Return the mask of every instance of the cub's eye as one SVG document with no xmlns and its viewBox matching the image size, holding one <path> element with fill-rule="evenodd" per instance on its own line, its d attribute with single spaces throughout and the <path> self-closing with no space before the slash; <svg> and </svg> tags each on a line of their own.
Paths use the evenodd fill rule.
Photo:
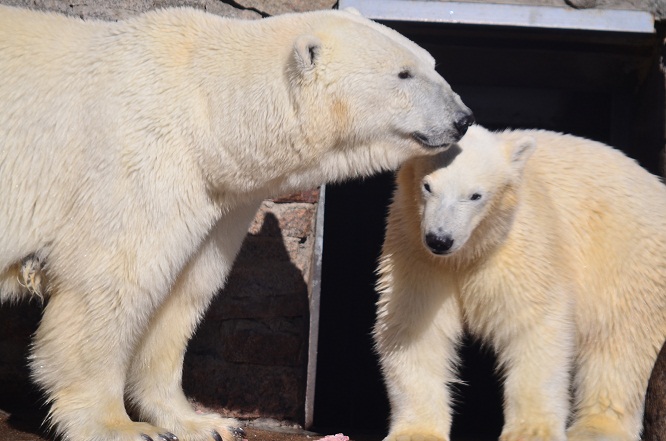
<svg viewBox="0 0 666 441">
<path fill-rule="evenodd" d="M 471 195 L 470 200 L 474 201 L 479 200 L 482 198 L 482 195 L 478 193 L 475 193 Z"/>
<path fill-rule="evenodd" d="M 423 188 L 425 192 L 430 193 L 432 193 L 430 185 L 426 182 L 423 183 Z"/>
<path fill-rule="evenodd" d="M 413 77 L 412 73 L 407 69 L 405 69 L 400 72 L 399 71 L 398 77 L 401 79 L 408 79 Z"/>
</svg>

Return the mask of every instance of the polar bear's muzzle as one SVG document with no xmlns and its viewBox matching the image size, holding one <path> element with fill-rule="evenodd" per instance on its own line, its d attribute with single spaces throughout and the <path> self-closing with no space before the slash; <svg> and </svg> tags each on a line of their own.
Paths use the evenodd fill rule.
<svg viewBox="0 0 666 441">
<path fill-rule="evenodd" d="M 449 235 L 440 235 L 432 233 L 425 234 L 424 241 L 426 246 L 433 254 L 440 255 L 448 254 L 452 252 L 452 247 L 454 243 L 454 239 Z"/>
<path fill-rule="evenodd" d="M 468 128 L 475 123 L 475 118 L 472 112 L 469 110 L 465 112 L 460 112 L 457 114 L 453 124 L 458 133 L 456 141 L 459 141 L 466 133 Z"/>
<path fill-rule="evenodd" d="M 445 130 L 438 131 L 434 130 L 427 133 L 419 131 L 413 133 L 413 138 L 426 148 L 438 148 L 448 146 L 458 141 L 464 136 L 468 128 L 476 121 L 473 114 L 468 108 L 467 110 L 457 112 L 452 122 L 452 127 Z"/>
</svg>

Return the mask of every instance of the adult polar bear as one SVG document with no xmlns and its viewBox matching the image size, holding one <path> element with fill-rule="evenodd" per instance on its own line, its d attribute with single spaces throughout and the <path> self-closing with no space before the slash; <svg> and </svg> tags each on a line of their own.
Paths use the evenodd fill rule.
<svg viewBox="0 0 666 441">
<path fill-rule="evenodd" d="M 184 440 L 235 439 L 234 420 L 194 413 L 179 385 L 185 346 L 214 294 L 222 286 L 259 202 L 266 197 L 396 167 L 405 159 L 457 142 L 473 119 L 470 112 L 434 69 L 434 60 L 423 49 L 393 31 L 346 11 L 326 11 L 282 16 L 256 21 L 230 20 L 190 9 L 158 10 L 118 24 L 87 21 L 0 6 L 0 288 L 2 299 L 16 299 L 38 283 L 30 269 L 47 278 L 50 296 L 34 341 L 31 363 L 34 379 L 47 393 L 52 424 L 69 441 L 139 441 L 177 438 Z M 123 404 L 124 396 L 145 422 L 131 422 Z"/>
<path fill-rule="evenodd" d="M 504 377 L 504 425 L 501 441 L 639 440 L 644 400 L 650 372 L 666 335 L 666 186 L 621 153 L 594 141 L 543 131 L 521 131 L 493 133 L 474 125 L 458 145 L 437 156 L 410 161 L 402 167 L 390 212 L 378 283 L 380 294 L 375 335 L 392 407 L 391 428 L 387 440 L 448 439 L 451 423 L 450 396 L 445 384 L 455 382 L 456 349 L 463 327 L 495 348 Z M 570 408 L 570 373 L 573 369 L 574 396 L 571 425 L 566 431 Z"/>
</svg>

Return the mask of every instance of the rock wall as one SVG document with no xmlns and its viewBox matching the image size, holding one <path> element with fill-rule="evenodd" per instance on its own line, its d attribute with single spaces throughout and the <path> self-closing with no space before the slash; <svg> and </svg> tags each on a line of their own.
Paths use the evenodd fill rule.
<svg viewBox="0 0 666 441">
<path fill-rule="evenodd" d="M 642 440 L 647 441 L 666 441 L 666 343 L 662 348 L 652 373 L 648 387 L 645 406 L 644 427 Z"/>
<path fill-rule="evenodd" d="M 280 199 L 264 202 L 252 224 L 227 285 L 210 308 L 205 321 L 190 344 L 186 358 L 183 382 L 186 392 L 204 405 L 240 418 L 267 418 L 303 424 L 306 381 L 307 356 L 309 329 L 309 288 L 314 241 L 314 231 L 318 192 L 314 191 Z"/>
</svg>

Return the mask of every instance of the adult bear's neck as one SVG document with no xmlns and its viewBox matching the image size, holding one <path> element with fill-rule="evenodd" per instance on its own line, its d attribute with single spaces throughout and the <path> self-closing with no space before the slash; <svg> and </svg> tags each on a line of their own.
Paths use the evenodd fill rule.
<svg viewBox="0 0 666 441">
<path fill-rule="evenodd" d="M 193 83 L 193 90 L 200 98 L 200 105 L 205 114 L 207 131 L 201 145 L 200 162 L 213 187 L 228 193 L 265 193 L 269 195 L 281 187 L 284 177 L 312 164 L 316 159 L 314 152 L 329 146 L 312 146 L 312 140 L 304 138 L 302 128 L 311 126 L 306 110 L 291 89 L 288 68 L 297 32 L 276 31 L 277 18 L 254 21 L 227 20 L 206 16 L 206 22 L 193 45 L 190 77 L 183 80 Z M 320 113 L 327 112 L 324 105 Z"/>
</svg>

